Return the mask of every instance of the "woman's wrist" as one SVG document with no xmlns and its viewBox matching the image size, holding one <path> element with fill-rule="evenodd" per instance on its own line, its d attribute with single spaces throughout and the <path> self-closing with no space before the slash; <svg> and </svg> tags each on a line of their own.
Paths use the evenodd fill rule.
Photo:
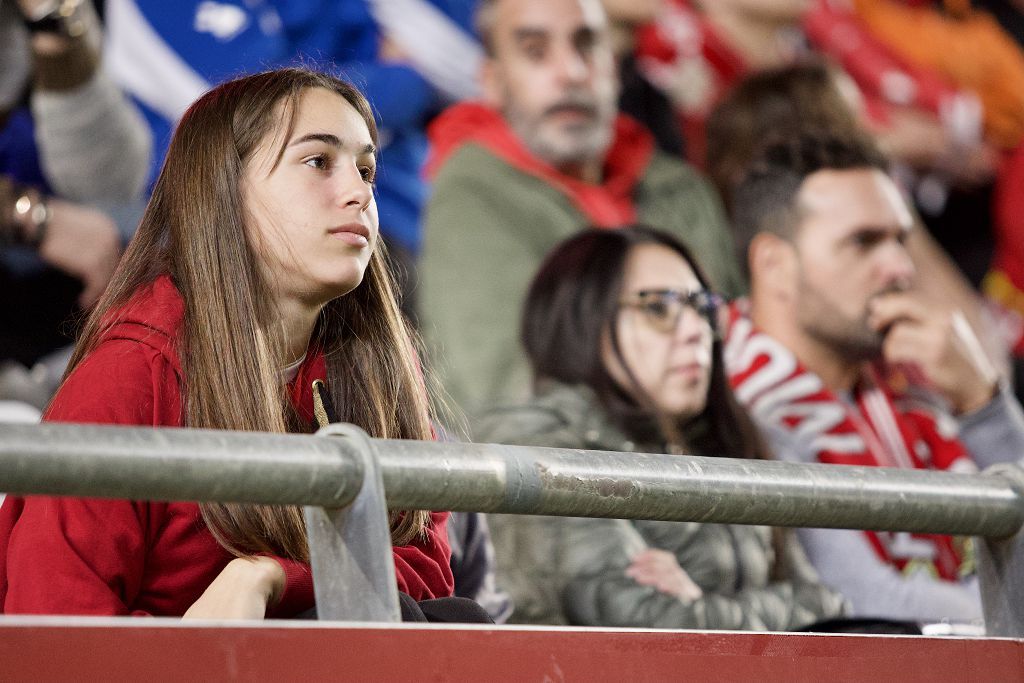
<svg viewBox="0 0 1024 683">
<path fill-rule="evenodd" d="M 279 602 L 284 591 L 285 581 L 285 572 L 279 563 L 270 557 L 258 556 L 246 558 L 237 558 L 229 563 L 239 582 L 244 586 L 260 593 L 265 597 L 268 610 L 273 607 Z"/>
</svg>

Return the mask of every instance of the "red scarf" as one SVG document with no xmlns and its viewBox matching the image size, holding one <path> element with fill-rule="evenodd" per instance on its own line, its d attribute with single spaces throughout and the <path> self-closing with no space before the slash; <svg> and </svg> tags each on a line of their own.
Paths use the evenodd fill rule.
<svg viewBox="0 0 1024 683">
<path fill-rule="evenodd" d="M 850 400 L 845 402 L 831 392 L 817 375 L 805 369 L 788 349 L 755 327 L 746 314 L 746 301 L 732 304 L 725 350 L 725 360 L 730 382 L 738 398 L 750 411 L 758 423 L 788 432 L 811 445 L 818 463 L 964 471 L 977 471 L 972 459 L 956 437 L 956 426 L 949 414 L 941 410 L 934 399 L 914 389 L 897 373 L 888 372 L 884 379 L 879 369 L 867 367 Z M 958 580 L 964 559 L 958 543 L 951 536 L 864 531 L 879 557 L 902 571 L 912 572 L 923 566 L 944 580 Z M 900 392 L 893 388 L 902 382 Z"/>
<path fill-rule="evenodd" d="M 453 106 L 436 118 L 429 128 L 432 151 L 426 167 L 426 175 L 431 178 L 455 151 L 467 142 L 482 146 L 516 169 L 540 179 L 569 198 L 590 223 L 597 227 L 615 228 L 634 223 L 636 218 L 634 199 L 635 190 L 650 162 L 654 152 L 654 138 L 637 122 L 621 114 L 615 121 L 614 137 L 605 159 L 601 184 L 595 185 L 568 176 L 532 155 L 516 136 L 498 111 L 479 103 L 466 102 Z"/>
</svg>

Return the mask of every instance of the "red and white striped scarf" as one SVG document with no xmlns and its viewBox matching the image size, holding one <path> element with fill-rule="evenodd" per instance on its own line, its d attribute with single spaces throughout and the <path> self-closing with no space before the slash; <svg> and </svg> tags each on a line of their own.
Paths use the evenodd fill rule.
<svg viewBox="0 0 1024 683">
<path fill-rule="evenodd" d="M 725 366 L 738 400 L 746 406 L 759 425 L 791 433 L 799 443 L 807 443 L 819 463 L 964 471 L 977 471 L 967 451 L 957 438 L 955 421 L 934 397 L 911 386 L 901 373 L 866 365 L 862 377 L 847 402 L 826 388 L 820 377 L 804 368 L 786 347 L 754 326 L 747 314 L 745 300 L 732 304 L 725 346 Z M 924 567 L 937 576 L 950 581 L 959 578 L 964 560 L 962 544 L 948 536 L 864 531 L 876 552 L 884 561 L 907 573 Z"/>
</svg>

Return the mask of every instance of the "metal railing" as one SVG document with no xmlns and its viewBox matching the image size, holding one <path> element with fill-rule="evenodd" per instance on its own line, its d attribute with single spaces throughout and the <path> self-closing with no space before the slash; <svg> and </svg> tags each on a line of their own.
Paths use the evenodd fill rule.
<svg viewBox="0 0 1024 683">
<path fill-rule="evenodd" d="M 423 509 L 904 531 L 978 536 L 984 604 L 989 634 L 1024 636 L 1024 471 L 1014 467 L 977 475 L 927 471 L 510 446 L 371 439 L 351 425 L 332 425 L 314 436 L 180 429 L 47 424 L 0 426 L 0 490 L 16 494 L 43 494 L 117 498 L 294 504 L 304 505 L 320 618 L 389 621 L 399 618 L 386 509 Z"/>
</svg>

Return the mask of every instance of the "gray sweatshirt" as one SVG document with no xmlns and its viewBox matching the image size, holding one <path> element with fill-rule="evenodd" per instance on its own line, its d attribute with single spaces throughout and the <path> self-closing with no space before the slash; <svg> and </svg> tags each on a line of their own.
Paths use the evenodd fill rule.
<svg viewBox="0 0 1024 683">
<path fill-rule="evenodd" d="M 944 581 L 923 572 L 905 575 L 878 557 L 864 533 L 858 530 L 800 529 L 798 534 L 807 555 L 823 580 L 848 598 L 852 608 L 849 616 L 885 618 L 925 622 L 945 620 L 962 622 L 982 620 L 980 596 L 976 579 L 972 577 L 959 583 Z M 986 407 L 958 419 L 959 438 L 981 469 L 997 463 L 1021 462 L 1024 457 L 1024 415 L 1019 404 L 1009 391 L 1001 390 Z M 809 444 L 794 438 L 792 433 L 761 425 L 777 458 L 799 462 L 815 462 L 815 455 Z M 915 541 L 909 534 L 897 535 L 896 542 L 911 544 Z"/>
</svg>

